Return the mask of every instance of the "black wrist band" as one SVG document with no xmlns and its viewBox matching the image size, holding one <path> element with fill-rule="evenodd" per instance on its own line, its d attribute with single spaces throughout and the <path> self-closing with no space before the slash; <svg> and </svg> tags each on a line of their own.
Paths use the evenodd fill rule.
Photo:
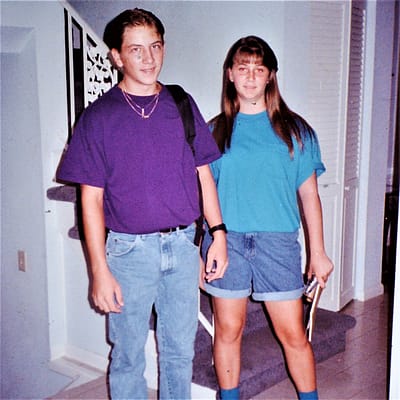
<svg viewBox="0 0 400 400">
<path fill-rule="evenodd" d="M 220 224 L 215 226 L 209 229 L 208 231 L 211 236 L 213 235 L 213 233 L 219 230 L 221 230 L 225 232 L 226 233 L 227 233 L 227 229 L 225 224 L 223 223 Z"/>
</svg>

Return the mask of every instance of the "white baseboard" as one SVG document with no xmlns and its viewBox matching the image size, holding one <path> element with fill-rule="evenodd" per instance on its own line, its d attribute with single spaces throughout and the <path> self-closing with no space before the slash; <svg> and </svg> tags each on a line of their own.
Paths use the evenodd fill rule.
<svg viewBox="0 0 400 400">
<path fill-rule="evenodd" d="M 384 286 L 380 283 L 379 283 L 375 285 L 364 289 L 359 291 L 355 294 L 355 299 L 361 301 L 366 301 L 370 299 L 378 296 L 384 293 Z"/>
<path fill-rule="evenodd" d="M 100 354 L 94 353 L 75 346 L 70 345 L 66 344 L 65 353 L 63 357 L 70 359 L 88 366 L 95 369 L 100 370 L 104 373 L 107 371 L 109 361 L 107 357 Z"/>
<path fill-rule="evenodd" d="M 104 375 L 106 371 L 99 369 L 95 368 L 79 360 L 73 359 L 66 356 L 51 361 L 49 366 L 51 370 L 68 377 L 71 378 L 71 382 L 65 387 L 61 390 L 71 389 L 75 387 L 79 386 L 96 379 Z"/>
</svg>

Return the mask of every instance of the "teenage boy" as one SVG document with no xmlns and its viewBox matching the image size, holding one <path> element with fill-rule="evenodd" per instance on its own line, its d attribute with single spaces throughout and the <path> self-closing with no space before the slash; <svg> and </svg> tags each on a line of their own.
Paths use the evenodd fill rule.
<svg viewBox="0 0 400 400">
<path fill-rule="evenodd" d="M 208 224 L 213 230 L 214 242 L 209 250 L 204 273 L 209 281 L 222 277 L 227 266 L 225 227 L 222 221 L 215 184 L 208 164 L 218 158 L 220 154 L 206 124 L 192 98 L 190 99 L 195 125 L 194 155 L 186 140 L 182 121 L 176 104 L 165 86 L 157 80 L 163 63 L 164 53 L 164 28 L 160 20 L 151 12 L 137 8 L 124 11 L 107 24 L 104 34 L 104 42 L 108 45 L 113 62 L 123 75 L 123 80 L 85 110 L 77 124 L 70 144 L 58 172 L 58 179 L 80 184 L 85 239 L 89 257 L 92 282 L 92 299 L 98 309 L 108 314 L 108 330 L 112 348 L 109 376 L 111 396 L 115 399 L 147 399 L 147 385 L 144 377 L 145 363 L 144 347 L 148 335 L 150 314 L 154 304 L 157 314 L 157 343 L 159 354 L 159 396 L 164 399 L 190 399 L 195 334 L 197 329 L 199 249 L 193 242 L 195 234 L 195 221 L 200 214 L 197 172 L 201 183 L 204 213 Z"/>
</svg>

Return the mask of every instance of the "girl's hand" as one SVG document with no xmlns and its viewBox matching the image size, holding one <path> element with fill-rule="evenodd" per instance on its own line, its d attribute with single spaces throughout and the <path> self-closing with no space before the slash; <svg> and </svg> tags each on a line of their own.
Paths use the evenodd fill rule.
<svg viewBox="0 0 400 400">
<path fill-rule="evenodd" d="M 329 276 L 333 270 L 334 267 L 332 262 L 327 255 L 323 252 L 324 253 L 317 253 L 311 254 L 308 275 L 309 279 L 313 275 L 315 275 L 321 287 L 325 288 Z"/>
</svg>

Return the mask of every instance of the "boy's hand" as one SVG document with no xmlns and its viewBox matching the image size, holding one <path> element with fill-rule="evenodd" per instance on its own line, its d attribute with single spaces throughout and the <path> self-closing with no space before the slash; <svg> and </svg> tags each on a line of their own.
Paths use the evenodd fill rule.
<svg viewBox="0 0 400 400">
<path fill-rule="evenodd" d="M 98 272 L 93 276 L 92 291 L 92 298 L 95 305 L 98 309 L 106 313 L 113 312 L 120 313 L 124 304 L 123 299 L 121 288 L 119 284 L 114 277 L 108 268 Z"/>
</svg>

